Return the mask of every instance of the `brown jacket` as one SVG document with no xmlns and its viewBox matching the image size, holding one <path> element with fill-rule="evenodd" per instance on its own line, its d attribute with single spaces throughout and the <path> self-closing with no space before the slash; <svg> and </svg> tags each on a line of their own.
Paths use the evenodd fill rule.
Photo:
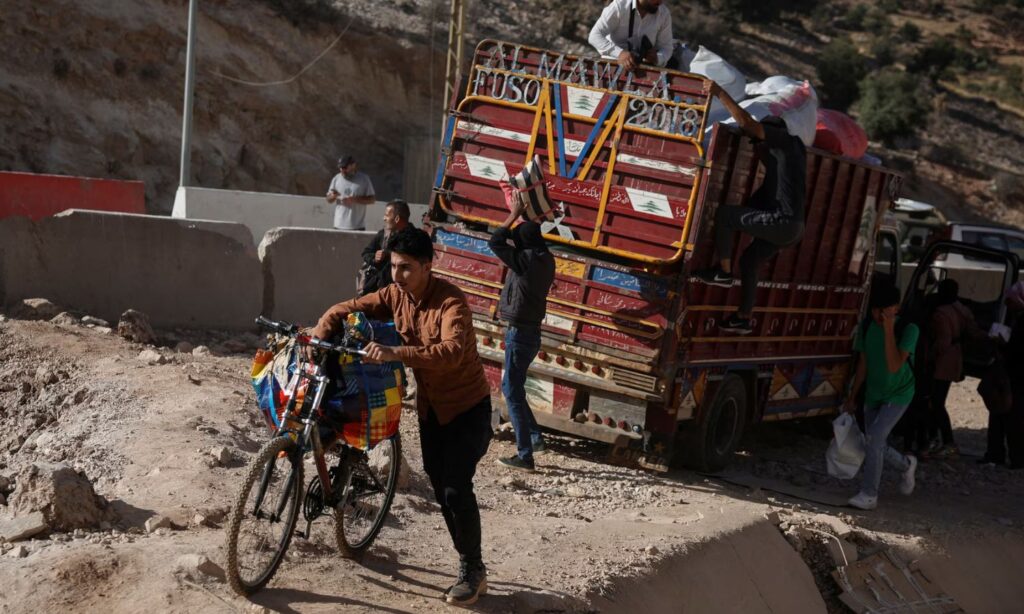
<svg viewBox="0 0 1024 614">
<path fill-rule="evenodd" d="M 371 318 L 380 320 L 393 319 L 404 344 L 396 350 L 401 361 L 413 370 L 417 384 L 417 408 L 421 420 L 426 418 L 428 409 L 432 408 L 440 424 L 444 425 L 488 396 L 490 391 L 477 350 L 471 312 L 462 291 L 448 281 L 432 276 L 421 300 L 416 302 L 396 285 L 392 284 L 360 298 L 336 304 L 322 316 L 312 334 L 323 339 L 342 330 L 342 323 L 349 313 L 361 311 Z"/>
<path fill-rule="evenodd" d="M 931 356 L 933 363 L 933 379 L 940 381 L 959 381 L 963 379 L 963 344 L 973 338 L 984 337 L 984 333 L 978 328 L 969 309 L 959 302 L 937 307 L 932 316 L 930 325 L 931 331 Z"/>
</svg>

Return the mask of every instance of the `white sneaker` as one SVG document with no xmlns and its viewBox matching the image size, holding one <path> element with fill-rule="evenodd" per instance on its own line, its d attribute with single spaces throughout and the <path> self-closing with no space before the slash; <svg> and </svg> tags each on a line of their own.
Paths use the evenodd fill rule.
<svg viewBox="0 0 1024 614">
<path fill-rule="evenodd" d="M 900 492 L 904 495 L 911 495 L 915 488 L 915 475 L 918 464 L 917 458 L 913 455 L 909 455 L 910 466 L 902 475 L 902 480 L 900 486 Z"/>
<path fill-rule="evenodd" d="M 864 510 L 874 510 L 877 506 L 878 496 L 869 496 L 861 492 L 848 500 L 848 504 L 853 507 Z"/>
</svg>

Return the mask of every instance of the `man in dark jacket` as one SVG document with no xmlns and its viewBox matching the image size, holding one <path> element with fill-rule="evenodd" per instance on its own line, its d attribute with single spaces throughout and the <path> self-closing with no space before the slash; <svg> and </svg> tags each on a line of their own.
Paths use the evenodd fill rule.
<svg viewBox="0 0 1024 614">
<path fill-rule="evenodd" d="M 539 225 L 531 221 L 523 221 L 512 231 L 512 226 L 522 213 L 522 206 L 517 206 L 489 240 L 489 247 L 509 268 L 500 297 L 499 315 L 507 324 L 505 343 L 505 364 L 502 389 L 516 437 L 517 455 L 499 460 L 502 464 L 515 468 L 533 471 L 535 467 L 533 455 L 544 443 L 526 397 L 525 385 L 528 368 L 540 350 L 541 342 L 541 324 L 545 316 L 547 294 L 554 280 L 555 262 L 543 239 Z M 515 247 L 507 243 L 511 236 Z"/>
<path fill-rule="evenodd" d="M 360 271 L 362 278 L 362 285 L 358 290 L 359 296 L 364 296 L 383 288 L 392 283 L 389 247 L 397 233 L 412 226 L 409 222 L 410 214 L 409 205 L 403 200 L 397 199 L 387 203 L 383 219 L 385 228 L 380 230 L 362 252 L 363 265 Z"/>
</svg>

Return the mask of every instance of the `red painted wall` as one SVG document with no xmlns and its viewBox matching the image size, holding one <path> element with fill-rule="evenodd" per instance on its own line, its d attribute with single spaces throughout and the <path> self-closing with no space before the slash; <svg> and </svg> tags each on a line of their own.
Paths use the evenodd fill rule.
<svg viewBox="0 0 1024 614">
<path fill-rule="evenodd" d="M 24 216 L 34 220 L 53 215 L 70 208 L 145 214 L 144 184 L 139 181 L 126 181 L 14 172 L 0 172 L 0 219 L 15 216 Z"/>
</svg>

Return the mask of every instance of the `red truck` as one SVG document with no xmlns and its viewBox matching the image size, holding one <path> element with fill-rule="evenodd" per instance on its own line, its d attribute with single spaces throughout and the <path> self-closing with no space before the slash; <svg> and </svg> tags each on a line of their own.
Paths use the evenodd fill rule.
<svg viewBox="0 0 1024 614">
<path fill-rule="evenodd" d="M 495 309 L 506 269 L 487 247 L 488 230 L 508 216 L 499 180 L 515 173 L 537 155 L 544 163 L 549 199 L 561 204 L 563 215 L 543 228 L 556 254 L 556 280 L 548 299 L 542 349 L 530 370 L 527 394 L 539 425 L 616 445 L 616 453 L 648 467 L 665 468 L 673 459 L 711 471 L 727 464 L 750 423 L 828 414 L 838 408 L 851 373 L 852 334 L 863 312 L 873 271 L 876 239 L 900 185 L 900 176 L 884 168 L 812 149 L 808 151 L 806 232 L 799 246 L 781 251 L 763 270 L 757 293 L 753 335 L 739 337 L 719 332 L 718 322 L 738 306 L 740 288 L 711 288 L 690 275 L 710 265 L 713 255 L 711 228 L 716 207 L 742 205 L 757 183 L 758 161 L 749 140 L 733 128 L 716 124 L 706 141 L 710 81 L 701 76 L 647 67 L 626 74 L 613 62 L 489 40 L 479 43 L 465 87 L 449 111 L 431 205 L 431 230 L 436 250 L 433 272 L 461 286 L 472 307 L 480 352 L 494 390 L 500 391 L 504 331 Z M 737 255 L 748 245 L 746 237 L 737 244 Z"/>
</svg>

